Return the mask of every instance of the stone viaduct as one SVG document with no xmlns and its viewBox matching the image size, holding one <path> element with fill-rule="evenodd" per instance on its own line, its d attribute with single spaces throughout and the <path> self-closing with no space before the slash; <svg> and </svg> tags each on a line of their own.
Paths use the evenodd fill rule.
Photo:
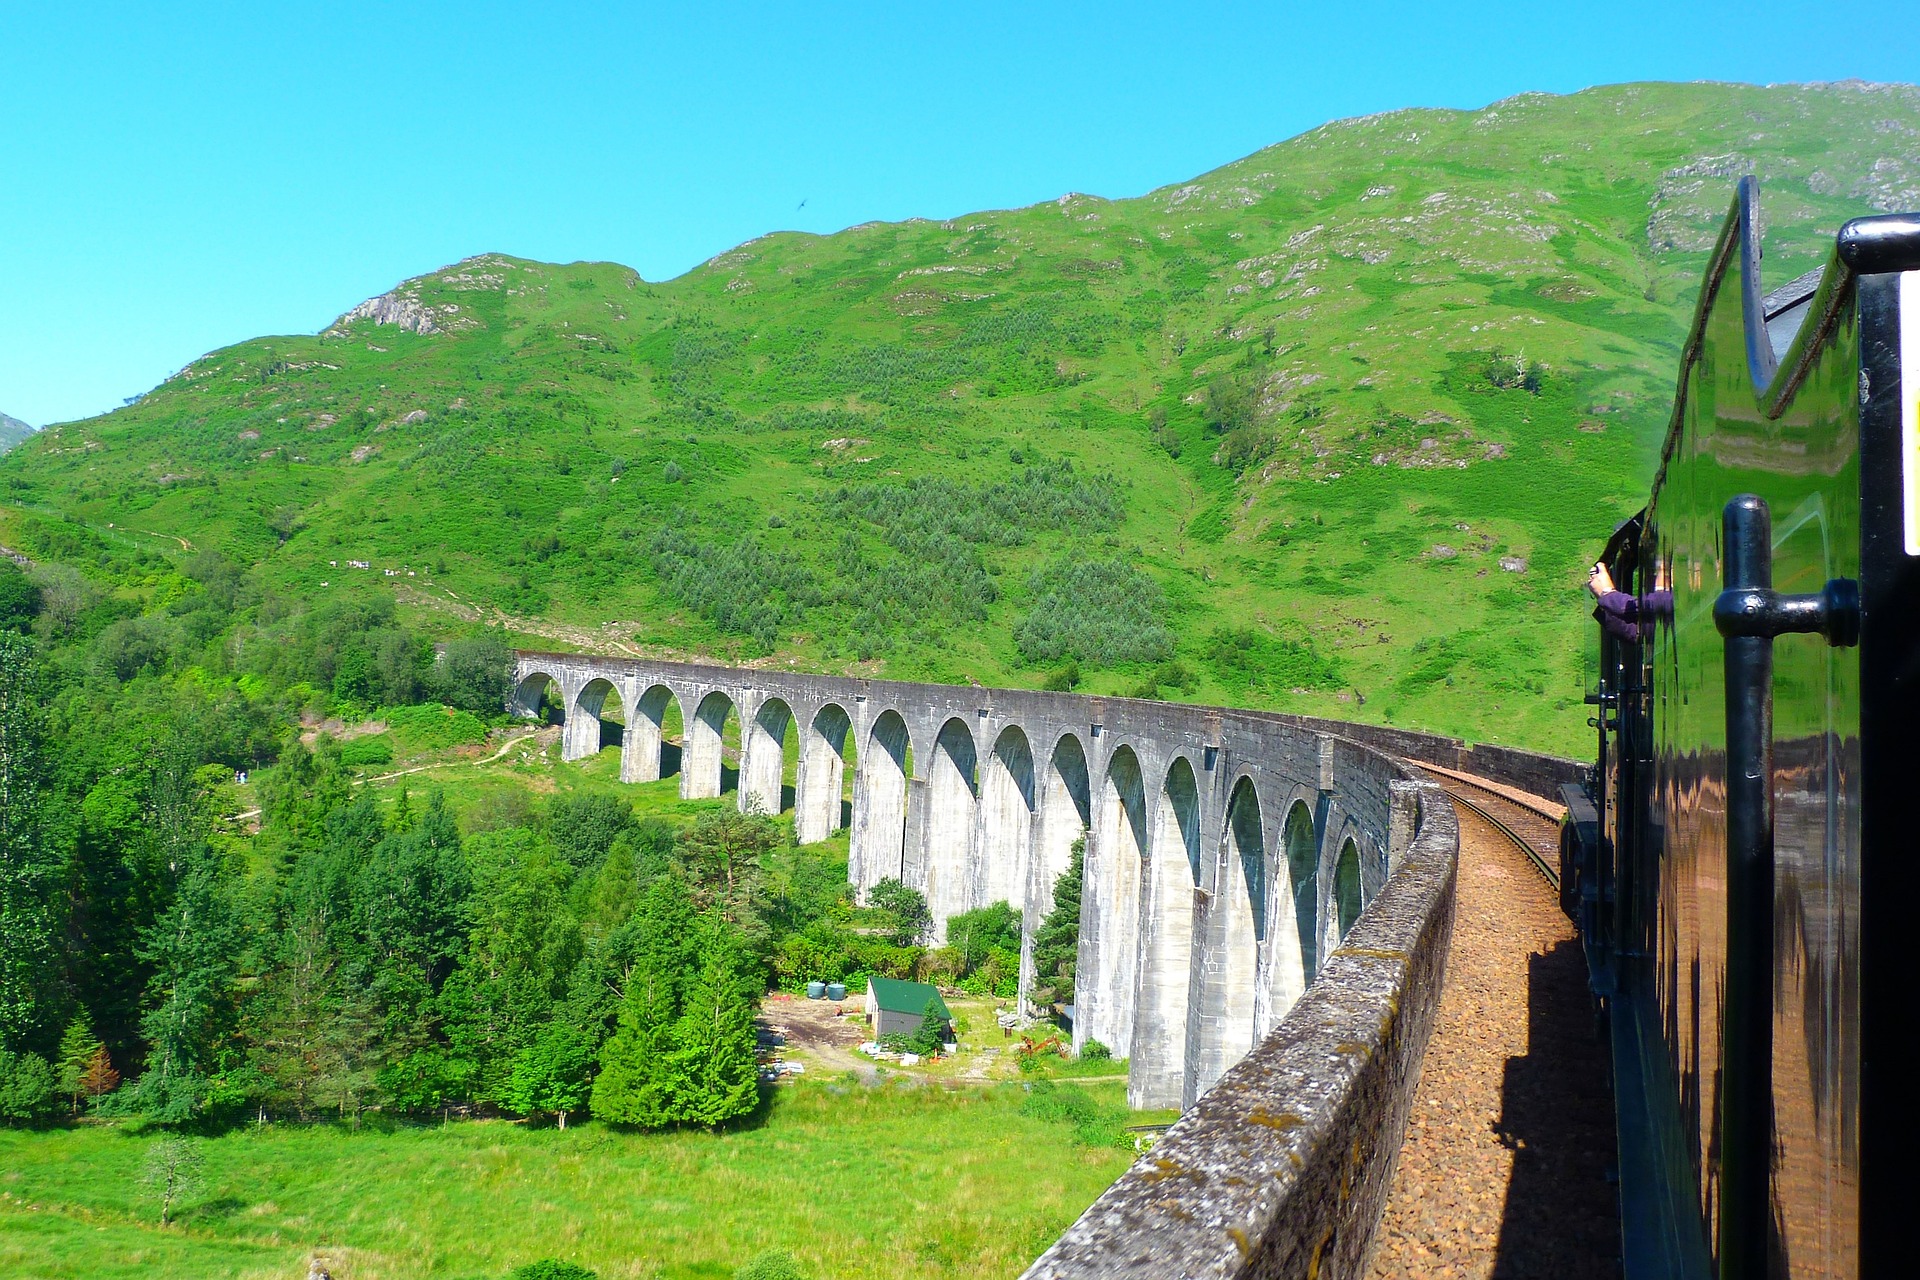
<svg viewBox="0 0 1920 1280">
<path fill-rule="evenodd" d="M 1128 1060 L 1133 1107 L 1190 1107 L 1285 1018 L 1403 858 L 1415 835 L 1420 784 L 1405 766 L 1326 727 L 1275 714 L 1096 696 L 896 682 L 600 656 L 522 652 L 516 658 L 513 709 L 535 716 L 548 696 L 564 710 L 563 757 L 576 760 L 601 750 L 614 707 L 623 713 L 620 778 L 633 783 L 660 779 L 670 722 L 680 723 L 679 788 L 685 798 L 720 797 L 728 769 L 726 742 L 736 730 L 738 802 L 778 813 L 791 805 L 798 840 L 817 841 L 851 823 L 849 877 L 859 894 L 892 876 L 924 892 L 941 937 L 951 915 L 1004 899 L 1022 916 L 1022 1002 L 1033 986 L 1032 941 L 1077 839 L 1086 841 L 1073 1026 L 1076 1045 L 1097 1039 Z"/>
</svg>

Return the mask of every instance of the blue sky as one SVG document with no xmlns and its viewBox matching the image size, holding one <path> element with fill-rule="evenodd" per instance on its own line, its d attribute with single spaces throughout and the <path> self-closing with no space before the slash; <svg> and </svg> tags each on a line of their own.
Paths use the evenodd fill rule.
<svg viewBox="0 0 1920 1280">
<path fill-rule="evenodd" d="M 1882 4 L 1878 35 L 1851 34 L 1829 3 L 1544 5 L 1538 3 L 1092 4 L 603 6 L 598 4 L 36 5 L 0 0 L 0 409 L 39 425 L 110 409 L 205 351 L 260 333 L 314 332 L 352 304 L 405 278 L 477 252 L 620 261 L 661 280 L 768 229 L 834 230 L 863 221 L 1021 205 L 1074 190 L 1124 197 L 1193 175 L 1331 119 L 1407 105 L 1475 107 L 1522 90 L 1563 91 L 1633 79 L 1773 81 L 1920 78 L 1920 2 Z"/>
</svg>

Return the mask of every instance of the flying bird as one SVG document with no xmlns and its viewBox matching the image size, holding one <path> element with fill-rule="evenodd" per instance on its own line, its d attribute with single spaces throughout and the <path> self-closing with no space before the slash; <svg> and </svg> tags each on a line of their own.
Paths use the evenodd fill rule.
<svg viewBox="0 0 1920 1280">
<path fill-rule="evenodd" d="M 808 199 L 804 198 L 796 207 L 796 211 L 805 207 Z"/>
</svg>

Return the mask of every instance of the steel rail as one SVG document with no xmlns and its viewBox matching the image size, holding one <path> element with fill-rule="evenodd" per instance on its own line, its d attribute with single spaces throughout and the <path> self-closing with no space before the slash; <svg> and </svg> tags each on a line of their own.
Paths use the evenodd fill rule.
<svg viewBox="0 0 1920 1280">
<path fill-rule="evenodd" d="M 1558 872 L 1535 846 L 1487 808 L 1461 792 L 1460 787 L 1473 785 L 1442 776 L 1439 783 L 1452 799 L 1465 805 L 1487 821 L 1521 849 L 1551 887 L 1557 890 L 1559 886 Z M 1487 793 L 1492 796 L 1524 812 L 1546 819 L 1535 810 L 1492 792 Z"/>
</svg>

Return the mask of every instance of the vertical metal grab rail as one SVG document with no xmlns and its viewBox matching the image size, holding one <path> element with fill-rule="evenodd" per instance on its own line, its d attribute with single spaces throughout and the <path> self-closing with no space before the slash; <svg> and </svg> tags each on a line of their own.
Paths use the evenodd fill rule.
<svg viewBox="0 0 1920 1280">
<path fill-rule="evenodd" d="M 1725 639 L 1727 859 L 1727 963 L 1722 1047 L 1723 1073 L 1719 1101 L 1720 1159 L 1717 1251 L 1721 1280 L 1745 1280 L 1767 1274 L 1771 1217 L 1774 834 L 1773 779 L 1773 638 L 1788 633 L 1819 633 L 1835 648 L 1857 645 L 1860 626 L 1859 583 L 1849 579 L 1831 579 L 1817 595 L 1783 595 L 1772 590 L 1771 510 L 1761 497 L 1743 493 L 1723 509 L 1724 587 L 1713 608 L 1716 628 Z"/>
</svg>

